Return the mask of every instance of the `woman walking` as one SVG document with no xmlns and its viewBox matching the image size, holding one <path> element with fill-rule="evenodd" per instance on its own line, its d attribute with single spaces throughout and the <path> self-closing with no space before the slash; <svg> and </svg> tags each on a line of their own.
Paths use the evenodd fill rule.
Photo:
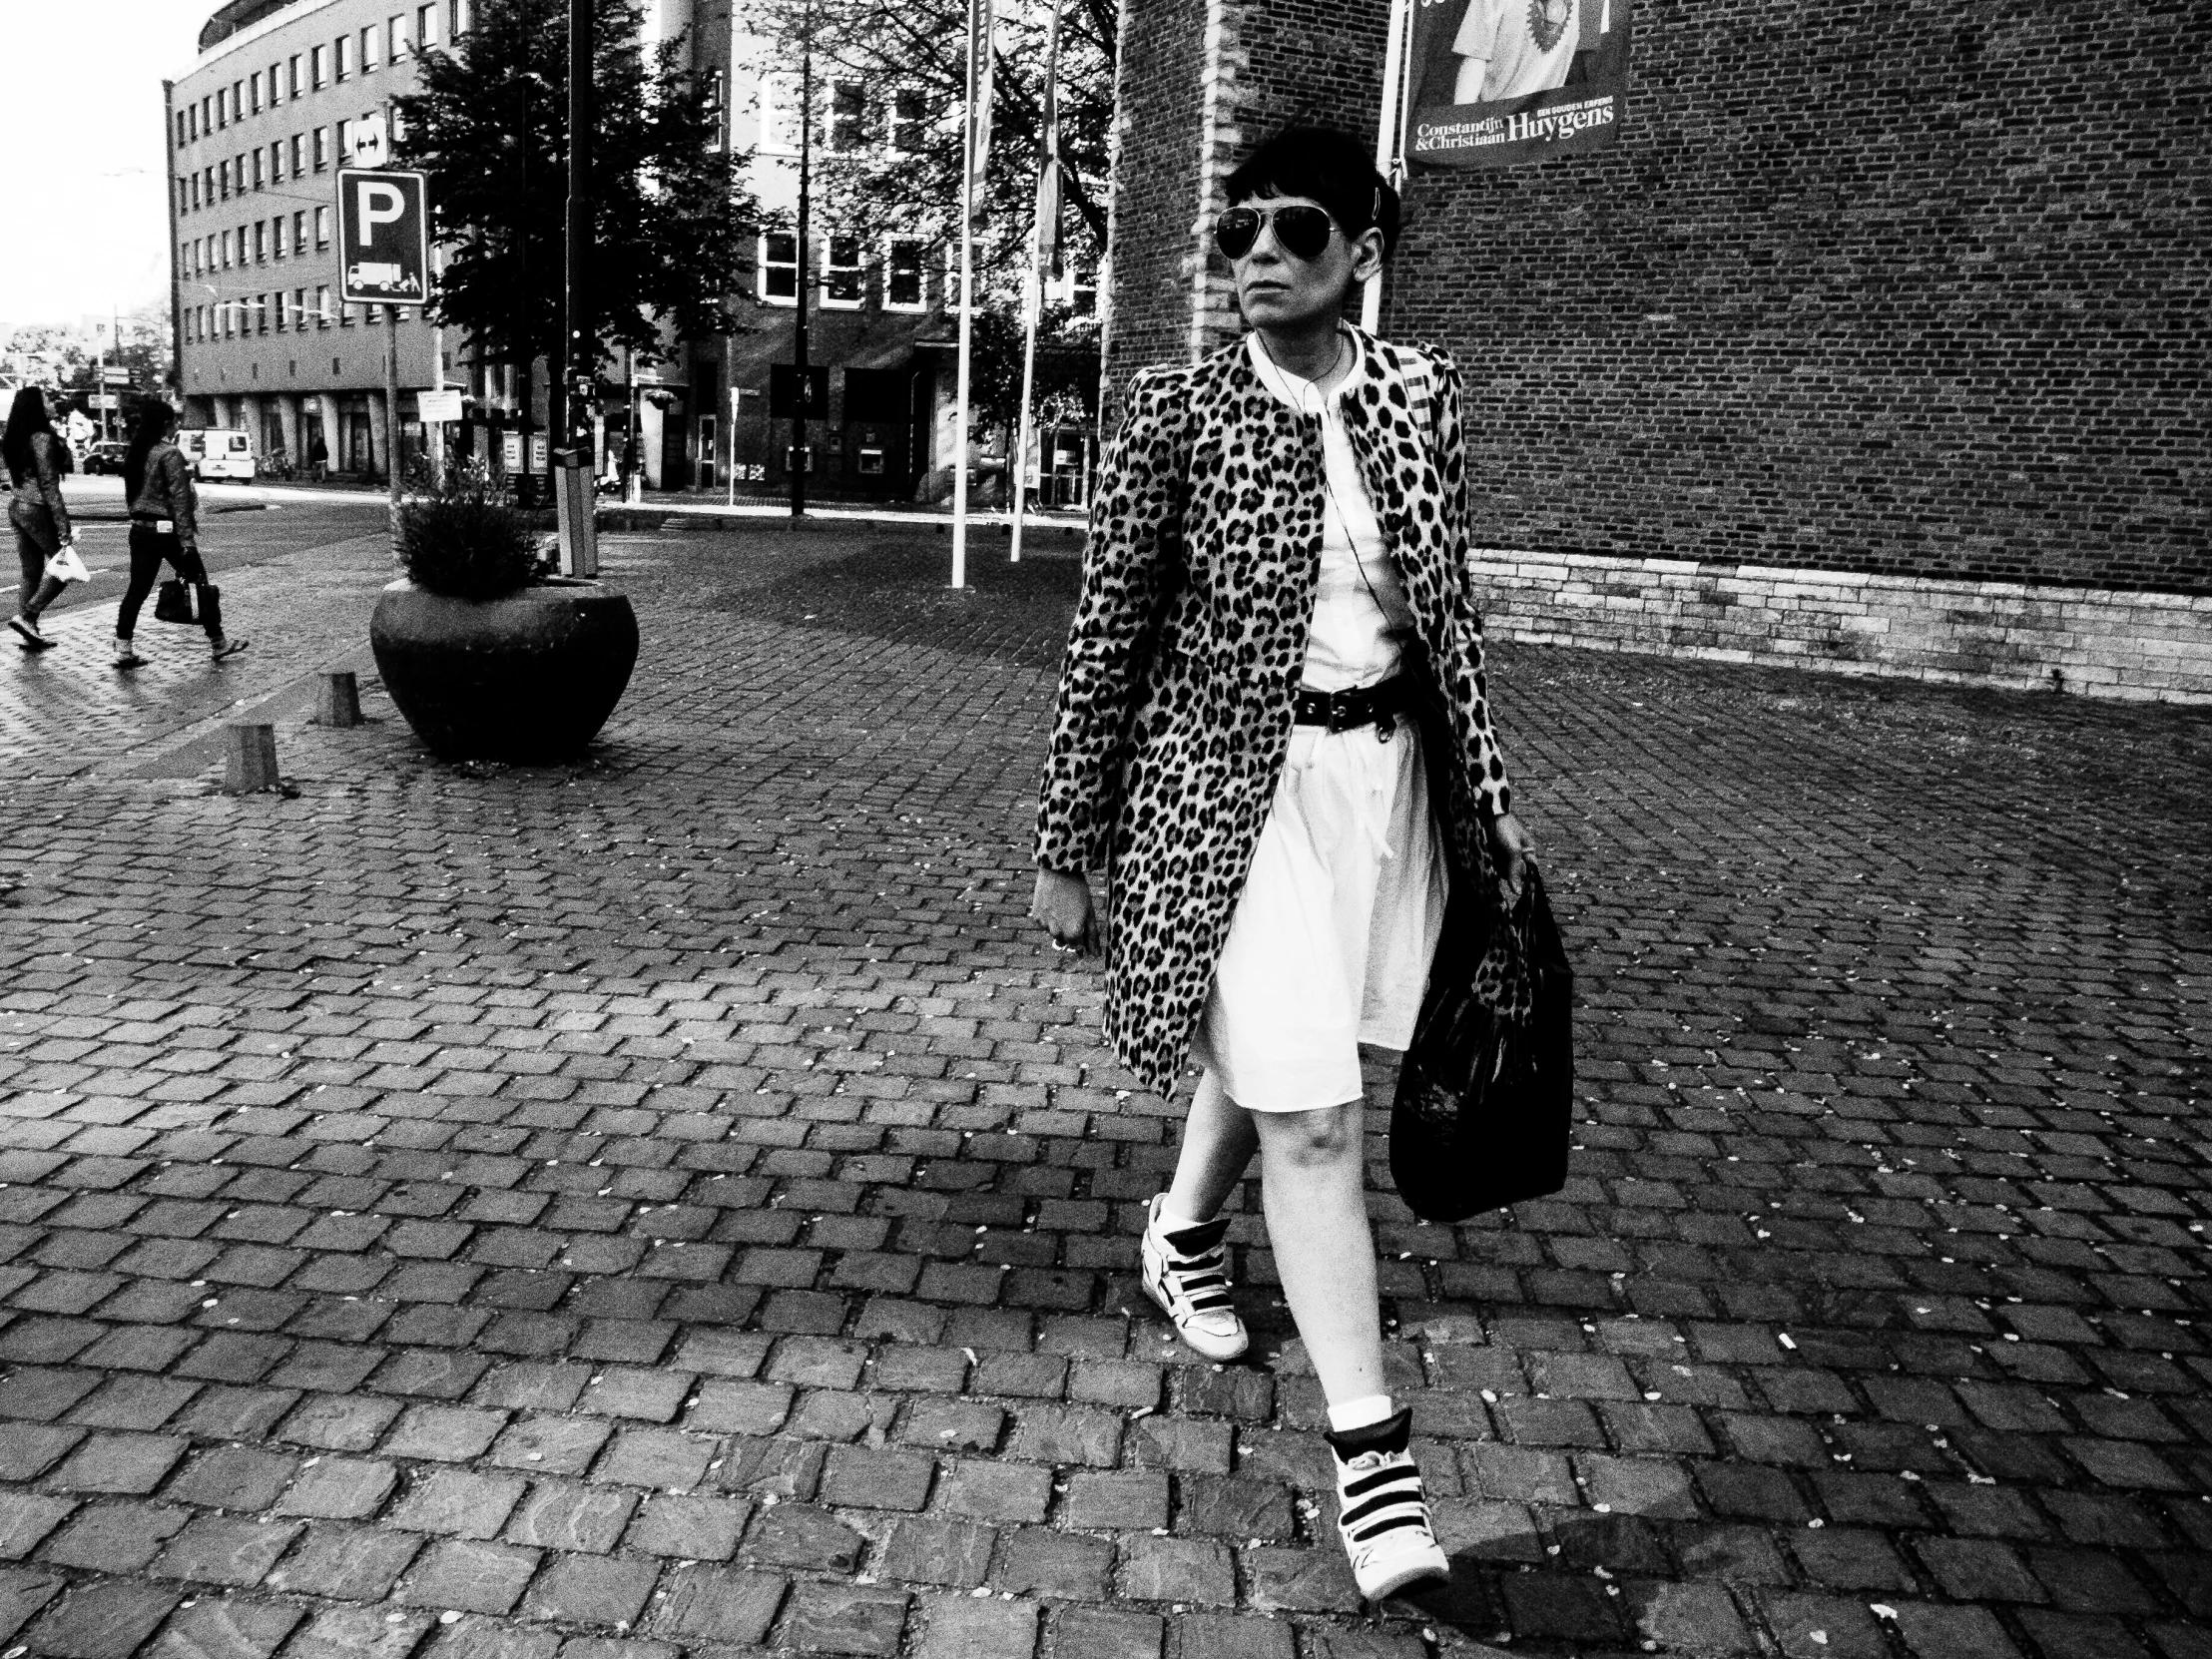
<svg viewBox="0 0 2212 1659">
<path fill-rule="evenodd" d="M 123 471 L 131 521 L 129 536 L 131 572 L 118 614 L 114 660 L 117 670 L 133 670 L 147 662 L 134 646 L 136 621 L 166 562 L 197 589 L 198 613 L 216 662 L 246 650 L 249 641 L 228 639 L 222 625 L 219 592 L 209 581 L 197 544 L 197 497 L 188 462 L 172 440 L 177 426 L 176 410 L 158 401 L 143 409 L 126 454 Z"/>
<path fill-rule="evenodd" d="M 1296 129 L 1270 140 L 1232 175 L 1215 233 L 1252 333 L 1193 367 L 1142 371 L 1095 509 L 1041 795 L 1034 915 L 1063 947 L 1093 948 L 1097 933 L 1085 871 L 1110 866 L 1106 1027 L 1122 1059 L 1150 1088 L 1169 1095 L 1189 1058 L 1202 1064 L 1170 1190 L 1151 1199 L 1140 1251 L 1143 1284 L 1193 1350 L 1214 1361 L 1242 1355 L 1249 1340 L 1230 1296 L 1223 1207 L 1256 1152 L 1275 1268 L 1328 1401 L 1344 1542 L 1362 1593 L 1373 1600 L 1446 1571 L 1409 1446 L 1410 1413 L 1391 1398 L 1383 1376 L 1376 1263 L 1364 1192 L 1362 1043 L 1402 1050 L 1410 1038 L 1452 880 L 1476 881 L 1506 904 L 1529 859 L 1486 709 L 1481 632 L 1470 589 L 1458 370 L 1443 353 L 1386 344 L 1342 320 L 1353 285 L 1379 274 L 1396 239 L 1398 201 L 1353 138 Z M 1483 983 L 1508 981 L 1507 932 L 1493 926 Z"/>
<path fill-rule="evenodd" d="M 21 564 L 20 610 L 8 622 L 26 651 L 42 651 L 56 644 L 40 631 L 39 616 L 61 592 L 65 583 L 48 569 L 49 563 L 76 540 L 59 480 L 72 466 L 69 450 L 52 426 L 42 391 L 34 386 L 16 391 L 0 441 L 0 449 L 14 492 L 9 513 Z"/>
</svg>

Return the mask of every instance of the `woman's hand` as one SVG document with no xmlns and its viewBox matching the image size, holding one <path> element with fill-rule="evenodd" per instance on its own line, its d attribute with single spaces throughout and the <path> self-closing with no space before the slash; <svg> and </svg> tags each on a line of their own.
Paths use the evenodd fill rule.
<svg viewBox="0 0 2212 1659">
<path fill-rule="evenodd" d="M 1083 876 L 1042 868 L 1038 869 L 1029 916 L 1047 929 L 1057 948 L 1075 950 L 1082 954 L 1095 954 L 1099 948 L 1092 895 L 1087 880 Z"/>
<path fill-rule="evenodd" d="M 1496 873 L 1500 895 L 1508 905 L 1518 903 L 1527 871 L 1535 867 L 1535 843 L 1525 829 L 1512 814 L 1506 813 L 1490 821 L 1488 827 L 1493 869 Z"/>
</svg>

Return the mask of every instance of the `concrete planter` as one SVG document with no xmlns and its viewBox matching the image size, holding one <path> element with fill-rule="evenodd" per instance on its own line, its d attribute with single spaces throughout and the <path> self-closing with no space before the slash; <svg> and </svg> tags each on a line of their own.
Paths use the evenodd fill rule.
<svg viewBox="0 0 2212 1659">
<path fill-rule="evenodd" d="M 628 596 L 595 582 L 551 581 L 487 602 L 428 593 L 403 578 L 386 586 L 371 620 L 371 647 L 385 688 L 413 730 L 443 759 L 538 764 L 575 759 L 583 753 L 622 697 L 637 657 L 640 634 Z"/>
</svg>

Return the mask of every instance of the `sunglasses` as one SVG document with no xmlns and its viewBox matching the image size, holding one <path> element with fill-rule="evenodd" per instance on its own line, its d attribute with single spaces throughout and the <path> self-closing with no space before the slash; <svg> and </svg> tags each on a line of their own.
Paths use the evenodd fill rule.
<svg viewBox="0 0 2212 1659">
<path fill-rule="evenodd" d="M 1323 208 L 1293 203 L 1267 212 L 1245 207 L 1232 208 L 1218 218 L 1213 236 L 1223 256 L 1233 262 L 1244 258 L 1256 244 L 1262 229 L 1272 223 L 1279 247 L 1290 256 L 1303 261 L 1314 260 L 1328 248 L 1336 226 L 1332 218 Z"/>
</svg>

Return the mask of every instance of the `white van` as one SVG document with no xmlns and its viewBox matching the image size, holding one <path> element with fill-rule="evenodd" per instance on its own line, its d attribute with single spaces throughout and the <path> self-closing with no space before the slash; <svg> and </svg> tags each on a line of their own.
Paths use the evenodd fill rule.
<svg viewBox="0 0 2212 1659">
<path fill-rule="evenodd" d="M 194 478 L 202 480 L 224 479 L 245 482 L 253 481 L 257 475 L 258 465 L 249 434 L 238 430 L 186 428 L 178 431 L 177 440 L 180 449 L 192 467 Z"/>
</svg>

